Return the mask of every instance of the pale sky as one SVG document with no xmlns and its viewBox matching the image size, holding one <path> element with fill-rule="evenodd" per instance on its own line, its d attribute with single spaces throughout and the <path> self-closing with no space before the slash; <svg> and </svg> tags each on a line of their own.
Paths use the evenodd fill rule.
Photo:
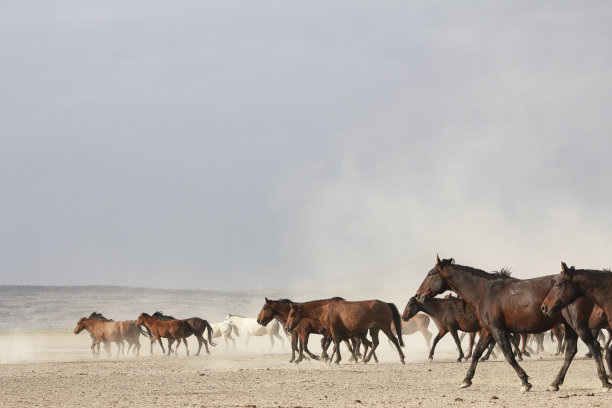
<svg viewBox="0 0 612 408">
<path fill-rule="evenodd" d="M 420 282 L 438 254 L 486 270 L 508 265 L 519 278 L 558 273 L 561 260 L 578 267 L 599 268 L 612 266 L 612 2 L 522 2 L 390 1 L 248 1 L 238 2 L 73 1 L 0 1 L 0 284 L 110 284 L 179 288 L 220 289 L 276 287 L 366 271 L 408 259 L 426 259 L 405 276 Z"/>
</svg>

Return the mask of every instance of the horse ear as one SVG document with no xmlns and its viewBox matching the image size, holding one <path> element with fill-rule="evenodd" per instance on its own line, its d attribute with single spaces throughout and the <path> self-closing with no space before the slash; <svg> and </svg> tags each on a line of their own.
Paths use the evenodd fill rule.
<svg viewBox="0 0 612 408">
<path fill-rule="evenodd" d="M 562 269 L 562 273 L 561 274 L 570 278 L 572 277 L 572 271 L 575 270 L 572 266 L 572 268 L 568 268 L 566 264 L 563 262 L 561 262 Z"/>
<path fill-rule="evenodd" d="M 437 265 L 441 265 L 441 261 L 438 254 L 436 255 L 437 259 L 436 261 Z"/>
<path fill-rule="evenodd" d="M 266 296 L 265 298 L 265 303 L 268 304 L 269 304 L 269 300 Z"/>
</svg>

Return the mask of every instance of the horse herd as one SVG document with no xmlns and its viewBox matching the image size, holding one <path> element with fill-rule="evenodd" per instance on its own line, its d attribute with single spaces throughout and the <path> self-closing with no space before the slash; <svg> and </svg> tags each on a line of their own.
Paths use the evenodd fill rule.
<svg viewBox="0 0 612 408">
<path fill-rule="evenodd" d="M 198 341 L 198 355 L 203 344 L 209 354 L 208 343 L 214 346 L 212 338 L 224 337 L 227 348 L 228 340 L 235 341 L 232 335 L 249 337 L 268 335 L 273 345 L 274 337 L 281 341 L 280 324 L 291 341 L 292 356 L 290 362 L 298 363 L 306 358 L 340 363 L 341 359 L 340 344 L 345 343 L 353 361 L 378 361 L 376 354 L 380 331 L 384 333 L 397 351 L 401 364 L 404 360 L 402 335 L 421 332 L 426 339 L 431 360 L 438 341 L 447 333 L 451 334 L 459 350 L 458 361 L 472 357 L 467 373 L 460 388 L 471 386 L 478 362 L 486 359 L 496 344 L 522 381 L 522 392 L 531 390 L 527 373 L 517 364 L 523 354 L 528 355 L 527 342 L 534 338 L 538 351 L 542 351 L 543 333 L 550 330 L 558 342 L 557 354 L 564 352 L 563 365 L 547 390 L 558 390 L 577 351 L 578 337 L 586 344 L 593 359 L 604 390 L 612 388 L 603 363 L 602 348 L 598 340 L 600 330 L 607 329 L 610 335 L 604 346 L 608 370 L 612 373 L 612 359 L 610 321 L 612 314 L 612 271 L 578 270 L 563 263 L 561 274 L 523 280 L 512 277 L 506 271 L 490 273 L 474 268 L 455 264 L 453 259 L 441 260 L 437 257 L 435 266 L 428 272 L 416 293 L 408 302 L 402 316 L 394 304 L 377 300 L 347 301 L 339 297 L 300 303 L 284 299 L 274 300 L 266 299 L 256 320 L 229 314 L 222 323 L 210 324 L 202 318 L 176 319 L 159 312 L 150 315 L 144 312 L 134 321 L 113 322 L 96 313 L 80 319 L 75 329 L 76 334 L 86 329 L 92 337 L 92 354 L 98 355 L 101 342 L 109 352 L 109 342 L 118 344 L 117 354 L 124 352 L 123 341 L 128 341 L 128 351 L 133 345 L 138 356 L 140 347 L 138 339 L 141 334 L 149 338 L 152 355 L 154 342 L 158 342 L 166 355 L 161 338 L 168 338 L 168 355 L 176 353 L 182 340 L 189 356 L 187 337 L 194 335 Z M 310 334 L 321 334 L 321 356 L 316 355 L 307 348 Z M 469 354 L 464 357 L 458 331 L 470 333 Z M 430 316 L 438 327 L 438 333 L 430 346 L 432 334 L 428 330 Z M 435 297 L 450 290 L 458 296 Z M 476 333 L 480 337 L 474 349 L 473 344 Z M 333 342 L 332 356 L 326 352 Z"/>
</svg>

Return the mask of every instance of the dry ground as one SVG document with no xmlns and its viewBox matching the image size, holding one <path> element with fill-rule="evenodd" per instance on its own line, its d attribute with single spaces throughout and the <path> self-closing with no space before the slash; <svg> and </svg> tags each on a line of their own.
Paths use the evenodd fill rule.
<svg viewBox="0 0 612 408">
<path fill-rule="evenodd" d="M 7 348 L 13 348 L 22 361 L 37 361 L 28 363 L 11 362 L 0 366 L 0 407 L 134 407 L 164 406 L 209 407 L 336 407 L 341 406 L 356 407 L 373 406 L 404 407 L 477 406 L 504 407 L 560 407 L 582 405 L 605 407 L 612 406 L 612 393 L 602 394 L 592 361 L 580 357 L 574 361 L 561 392 L 553 393 L 544 391 L 561 365 L 560 358 L 548 355 L 529 359 L 521 364 L 530 375 L 534 387 L 532 393 L 519 393 L 520 383 L 511 367 L 503 360 L 479 364 L 473 387 L 463 390 L 457 388 L 467 370 L 467 363 L 453 363 L 454 351 L 441 351 L 436 362 L 423 361 L 423 352 L 406 352 L 410 362 L 401 366 L 386 344 L 381 345 L 381 364 L 344 364 L 333 366 L 314 361 L 293 365 L 287 363 L 288 354 L 225 354 L 222 346 L 214 347 L 212 356 L 186 357 L 181 349 L 179 357 L 148 356 L 138 357 L 90 359 L 87 348 L 88 338 L 65 333 L 32 333 L 28 335 L 29 349 L 24 349 L 22 336 L 0 335 L 0 346 L 6 363 Z"/>
</svg>

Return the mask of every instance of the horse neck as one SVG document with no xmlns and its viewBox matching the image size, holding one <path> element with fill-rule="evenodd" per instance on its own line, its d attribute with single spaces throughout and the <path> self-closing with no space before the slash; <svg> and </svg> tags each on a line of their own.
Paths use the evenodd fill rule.
<svg viewBox="0 0 612 408">
<path fill-rule="evenodd" d="M 478 272 L 455 265 L 449 265 L 441 269 L 441 273 L 450 287 L 455 292 L 465 301 L 470 304 L 475 308 L 479 300 L 484 294 L 487 287 L 489 287 L 492 281 L 483 275 L 479 275 Z"/>
<path fill-rule="evenodd" d="M 445 308 L 443 304 L 445 300 L 433 298 L 428 300 L 423 303 L 419 303 L 419 309 L 432 316 L 432 317 L 439 318 Z"/>
<path fill-rule="evenodd" d="M 329 303 L 322 304 L 324 303 L 320 303 L 318 304 L 303 304 L 298 306 L 300 309 L 300 314 L 302 319 L 306 318 L 316 320 L 319 318 L 321 309 Z"/>
<path fill-rule="evenodd" d="M 284 325 L 286 322 L 289 314 L 290 306 L 291 305 L 284 303 L 278 302 L 276 303 L 272 303 L 271 305 L 274 312 L 274 316 L 273 317 L 277 318 Z"/>
<path fill-rule="evenodd" d="M 586 270 L 582 271 L 577 271 L 572 278 L 584 295 L 599 305 L 604 305 L 610 299 L 610 290 L 612 287 L 612 274 L 599 271 L 591 271 Z"/>
</svg>

